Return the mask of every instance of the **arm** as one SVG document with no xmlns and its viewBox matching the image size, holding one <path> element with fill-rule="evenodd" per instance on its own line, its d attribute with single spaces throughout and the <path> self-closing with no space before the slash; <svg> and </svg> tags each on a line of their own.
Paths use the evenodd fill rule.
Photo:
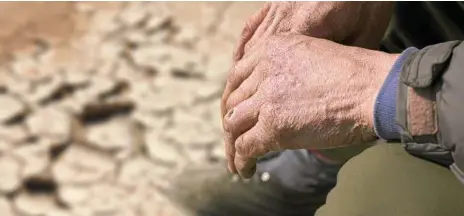
<svg viewBox="0 0 464 216">
<path fill-rule="evenodd" d="M 389 78 L 385 83 L 377 98 L 377 102 L 375 111 L 376 127 L 377 134 L 382 138 L 389 139 L 401 138 L 402 142 L 406 144 L 406 149 L 411 153 L 450 167 L 460 180 L 464 183 L 464 93 L 464 73 L 463 69 L 464 45 L 461 41 L 452 41 L 427 47 L 419 51 L 413 50 L 403 54 L 397 62 L 402 67 L 394 68 L 390 73 L 390 77 L 397 80 L 397 86 L 388 84 Z M 396 116 L 397 128 L 380 116 Z M 391 93 L 397 91 L 395 103 L 388 99 Z M 392 113 L 391 106 L 395 107 L 396 111 Z"/>
</svg>

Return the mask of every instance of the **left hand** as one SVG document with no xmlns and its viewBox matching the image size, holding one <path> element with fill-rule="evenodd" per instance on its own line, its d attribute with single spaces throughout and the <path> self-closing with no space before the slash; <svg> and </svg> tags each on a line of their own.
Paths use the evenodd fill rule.
<svg viewBox="0 0 464 216">
<path fill-rule="evenodd" d="M 388 26 L 394 8 L 395 2 L 382 1 L 376 2 L 318 1 L 296 2 L 277 1 L 275 2 L 267 2 L 261 9 L 248 19 L 244 26 L 239 40 L 234 51 L 234 60 L 238 61 L 247 50 L 252 47 L 261 40 L 267 37 L 284 33 L 289 33 L 327 39 L 345 44 L 350 45 L 373 49 L 377 49 L 384 34 Z"/>
<path fill-rule="evenodd" d="M 397 56 L 377 51 L 354 47 L 344 46 L 327 40 L 297 35 L 269 36 L 247 52 L 242 59 L 235 64 L 230 74 L 224 93 L 222 104 L 228 112 L 224 117 L 225 142 L 230 172 L 238 173 L 245 178 L 251 177 L 254 173 L 257 158 L 268 152 L 288 149 L 331 148 L 364 143 L 375 140 L 375 133 L 373 127 L 373 108 L 375 97 Z"/>
</svg>

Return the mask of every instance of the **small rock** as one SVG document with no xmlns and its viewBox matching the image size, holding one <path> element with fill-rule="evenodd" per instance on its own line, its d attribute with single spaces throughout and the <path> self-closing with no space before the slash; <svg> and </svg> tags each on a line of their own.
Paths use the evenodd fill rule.
<svg viewBox="0 0 464 216">
<path fill-rule="evenodd" d="M 122 167 L 119 175 L 118 182 L 121 185 L 128 188 L 135 188 L 138 186 L 148 184 L 156 185 L 160 181 L 166 178 L 168 174 L 172 173 L 172 169 L 169 167 L 158 165 L 143 157 L 136 157 L 125 162 Z"/>
<path fill-rule="evenodd" d="M 19 125 L 17 124 L 15 125 L 0 125 L 0 135 L 1 139 L 9 142 L 13 145 L 15 145 L 20 143 L 24 141 L 30 137 L 29 134 L 23 125 Z"/>
<path fill-rule="evenodd" d="M 21 176 L 23 179 L 31 177 L 38 177 L 44 175 L 44 174 L 50 163 L 50 148 L 51 144 L 44 141 L 39 141 L 39 142 L 23 146 L 20 147 L 14 150 L 13 154 L 17 156 L 18 158 L 22 160 L 23 164 L 22 172 Z"/>
<path fill-rule="evenodd" d="M 21 214 L 29 216 L 37 216 L 48 215 L 47 213 L 52 210 L 57 208 L 56 203 L 55 205 L 54 198 L 50 195 L 35 195 L 24 193 L 22 193 L 17 196 L 16 196 L 14 200 L 14 204 L 16 208 Z"/>
<path fill-rule="evenodd" d="M 14 215 L 12 207 L 9 201 L 5 197 L 1 196 L 0 197 L 0 212 L 2 216 L 15 216 L 15 213 Z"/>
<path fill-rule="evenodd" d="M 112 178 L 114 175 L 116 163 L 111 158 L 75 144 L 69 147 L 54 164 L 52 168 L 52 173 L 54 178 L 58 183 L 67 184 L 81 184 L 92 183 Z"/>
<path fill-rule="evenodd" d="M 29 129 L 30 133 L 37 136 L 41 136 L 49 138 L 54 140 L 58 143 L 64 143 L 71 139 L 71 132 L 72 122 L 70 114 L 58 108 L 52 107 L 48 107 L 39 110 L 34 113 L 27 119 L 26 124 Z"/>
<path fill-rule="evenodd" d="M 26 110 L 25 106 L 21 101 L 14 97 L 9 95 L 4 95 L 0 94 L 0 104 L 2 104 L 2 108 L 0 110 L 0 122 L 4 123 L 24 114 Z"/>
<path fill-rule="evenodd" d="M 133 123 L 129 121 L 118 120 L 114 120 L 107 123 L 101 124 L 97 124 L 89 126 L 86 137 L 87 141 L 90 145 L 95 146 L 105 151 L 112 152 L 116 152 L 120 156 L 128 156 L 136 147 L 136 141 L 134 138 L 134 132 Z"/>
<path fill-rule="evenodd" d="M 2 155 L 1 157 L 0 155 L 0 168 L 1 172 L 0 185 L 0 192 L 7 193 L 13 192 L 21 186 L 21 177 L 20 179 L 21 171 L 21 167 L 19 161 L 11 156 L 6 155 Z"/>
<path fill-rule="evenodd" d="M 169 144 L 162 138 L 158 132 L 154 131 L 148 131 L 145 136 L 145 143 L 148 153 L 153 160 L 162 162 L 170 164 L 176 164 L 183 161 L 183 158 L 180 153 L 178 148 L 175 145 Z M 178 136 L 182 134 L 178 134 Z"/>
</svg>

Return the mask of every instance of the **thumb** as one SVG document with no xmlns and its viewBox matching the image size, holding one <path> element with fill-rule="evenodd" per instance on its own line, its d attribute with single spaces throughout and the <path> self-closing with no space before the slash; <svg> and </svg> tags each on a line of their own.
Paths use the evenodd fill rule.
<svg viewBox="0 0 464 216">
<path fill-rule="evenodd" d="M 243 57 L 244 53 L 244 49 L 247 42 L 251 39 L 255 32 L 258 28 L 265 18 L 270 8 L 271 4 L 271 3 L 267 2 L 259 11 L 254 14 L 247 20 L 241 33 L 240 36 L 239 40 L 233 52 L 233 61 L 236 62 L 240 60 Z"/>
</svg>

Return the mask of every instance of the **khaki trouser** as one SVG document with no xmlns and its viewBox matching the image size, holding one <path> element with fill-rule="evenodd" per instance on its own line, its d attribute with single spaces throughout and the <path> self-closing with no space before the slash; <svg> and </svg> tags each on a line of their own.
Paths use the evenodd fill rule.
<svg viewBox="0 0 464 216">
<path fill-rule="evenodd" d="M 445 167 L 412 156 L 406 152 L 401 144 L 389 144 L 383 143 L 371 147 L 350 160 L 344 165 L 338 175 L 337 184 L 327 197 L 326 204 L 317 211 L 316 216 L 464 216 L 464 185 L 459 182 L 451 171 Z M 464 40 L 464 22 L 460 17 L 464 17 L 464 2 L 397 2 L 395 14 L 381 47 L 384 51 L 397 53 L 410 46 L 421 48 L 425 46 L 451 40 Z M 351 153 L 344 151 L 332 151 L 335 158 L 348 159 Z M 359 149 L 353 149 L 355 154 Z"/>
<path fill-rule="evenodd" d="M 412 156 L 405 151 L 401 144 L 390 144 L 382 143 L 370 148 L 347 162 L 340 170 L 336 187 L 328 194 L 326 204 L 317 211 L 316 216 L 459 216 L 464 215 L 464 187 L 447 168 L 432 163 Z"/>
</svg>

